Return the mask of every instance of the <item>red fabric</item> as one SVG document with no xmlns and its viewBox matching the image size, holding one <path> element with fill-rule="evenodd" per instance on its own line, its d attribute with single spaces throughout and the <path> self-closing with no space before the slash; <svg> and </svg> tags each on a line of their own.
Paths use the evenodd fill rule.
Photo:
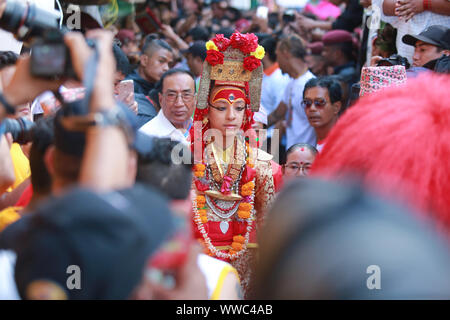
<svg viewBox="0 0 450 320">
<path fill-rule="evenodd" d="M 229 221 L 229 227 L 225 235 L 220 228 L 220 222 L 209 221 L 203 225 L 214 246 L 226 246 L 231 245 L 234 236 L 239 235 L 245 236 L 246 232 L 247 225 L 245 222 Z M 255 243 L 256 239 L 255 224 L 253 224 L 253 229 L 250 235 L 250 243 Z M 199 239 L 203 239 L 203 237 L 197 226 L 195 222 L 194 222 L 195 237 Z"/>
<path fill-rule="evenodd" d="M 450 232 L 450 92 L 450 75 L 425 74 L 408 81 L 405 86 L 387 88 L 381 92 L 371 94 L 363 97 L 343 115 L 327 137 L 327 142 L 322 151 L 317 157 L 311 170 L 311 175 L 319 176 L 334 177 L 349 173 L 359 175 L 366 185 L 378 191 L 409 203 L 434 217 L 440 227 L 444 227 Z"/>
<path fill-rule="evenodd" d="M 195 155 L 195 150 L 194 146 L 196 141 L 199 140 L 199 144 L 201 144 L 201 150 L 204 150 L 205 146 L 204 142 L 202 138 L 205 132 L 210 129 L 210 124 L 208 122 L 202 126 L 201 135 L 196 135 L 195 127 L 195 122 L 202 122 L 208 115 L 209 107 L 202 109 L 196 108 L 194 115 L 194 124 L 191 128 L 189 133 L 191 138 L 191 150 Z M 254 114 L 251 110 L 248 104 L 245 111 L 245 117 L 243 123 L 241 127 L 244 133 L 251 129 L 254 122 L 253 116 Z M 245 93 L 248 97 L 248 82 L 245 82 Z M 250 103 L 247 100 L 246 103 Z"/>
<path fill-rule="evenodd" d="M 245 101 L 246 100 L 246 96 L 242 90 L 238 89 L 229 88 L 225 87 L 224 89 L 219 90 L 216 94 L 211 100 L 212 102 L 216 102 L 220 99 L 224 99 L 225 100 L 230 104 L 231 104 L 240 99 L 244 100 Z M 233 101 L 229 101 L 231 94 L 233 97 Z"/>
<path fill-rule="evenodd" d="M 26 207 L 29 203 L 32 197 L 33 193 L 32 185 L 30 184 L 23 192 L 21 196 L 17 202 L 14 206 Z"/>
<path fill-rule="evenodd" d="M 273 161 L 271 161 L 272 170 L 274 183 L 275 188 L 275 192 L 279 192 L 281 189 L 283 185 L 283 176 L 282 169 L 280 165 Z"/>
</svg>

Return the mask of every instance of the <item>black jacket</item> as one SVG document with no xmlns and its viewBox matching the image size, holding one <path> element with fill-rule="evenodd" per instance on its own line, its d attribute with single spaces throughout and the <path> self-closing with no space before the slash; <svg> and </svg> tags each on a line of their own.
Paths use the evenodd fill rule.
<svg viewBox="0 0 450 320">
<path fill-rule="evenodd" d="M 154 84 L 149 82 L 141 77 L 138 73 L 136 69 L 133 72 L 129 74 L 126 78 L 126 80 L 133 80 L 134 82 L 134 92 L 136 93 L 140 93 L 145 95 L 149 95 L 150 90 L 154 88 Z"/>
<path fill-rule="evenodd" d="M 138 93 L 136 93 L 135 96 L 135 100 L 138 104 L 138 115 L 137 113 L 138 123 L 139 127 L 141 127 L 148 122 L 154 118 L 157 114 L 157 112 L 152 100 L 149 99 L 146 95 Z"/>
<path fill-rule="evenodd" d="M 357 27 L 361 25 L 363 16 L 364 8 L 359 4 L 359 0 L 349 0 L 348 4 L 347 4 L 346 8 L 338 18 L 333 22 L 332 27 L 333 30 L 338 29 L 346 30 L 352 32 Z"/>
</svg>

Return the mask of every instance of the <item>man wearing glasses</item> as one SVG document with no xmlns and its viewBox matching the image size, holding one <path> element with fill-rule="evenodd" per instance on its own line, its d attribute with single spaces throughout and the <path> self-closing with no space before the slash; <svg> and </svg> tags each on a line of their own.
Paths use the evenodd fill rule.
<svg viewBox="0 0 450 320">
<path fill-rule="evenodd" d="M 148 135 L 159 137 L 166 137 L 177 141 L 186 142 L 188 138 L 190 129 L 192 125 L 192 121 L 191 117 L 194 111 L 195 105 L 195 84 L 194 77 L 190 72 L 179 69 L 172 69 L 164 73 L 161 79 L 161 92 L 158 93 L 161 109 L 156 117 L 141 127 L 140 131 Z"/>
<path fill-rule="evenodd" d="M 322 77 L 320 78 L 313 78 L 306 83 L 304 88 L 302 105 L 304 109 L 309 122 L 315 131 L 317 139 L 316 148 L 320 152 L 324 145 L 327 136 L 337 121 L 339 112 L 341 108 L 342 89 L 339 82 L 330 77 Z"/>
</svg>

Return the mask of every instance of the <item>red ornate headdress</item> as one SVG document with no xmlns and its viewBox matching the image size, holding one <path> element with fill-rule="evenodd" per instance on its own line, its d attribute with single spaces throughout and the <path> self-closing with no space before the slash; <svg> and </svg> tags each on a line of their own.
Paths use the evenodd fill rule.
<svg viewBox="0 0 450 320">
<path fill-rule="evenodd" d="M 217 85 L 224 85 L 244 88 L 246 94 L 248 98 L 246 112 L 244 122 L 241 129 L 245 132 L 250 129 L 253 123 L 253 113 L 259 110 L 261 95 L 261 88 L 263 73 L 263 69 L 261 61 L 265 54 L 264 48 L 258 44 L 258 38 L 253 34 L 242 34 L 237 31 L 228 39 L 222 33 L 206 43 L 207 56 L 203 65 L 203 69 L 200 82 L 196 110 L 194 116 L 194 121 L 200 121 L 204 123 L 202 130 L 204 132 L 209 129 L 209 125 L 206 120 L 208 112 L 210 90 L 212 80 Z M 191 137 L 194 137 L 194 126 L 191 130 Z"/>
</svg>

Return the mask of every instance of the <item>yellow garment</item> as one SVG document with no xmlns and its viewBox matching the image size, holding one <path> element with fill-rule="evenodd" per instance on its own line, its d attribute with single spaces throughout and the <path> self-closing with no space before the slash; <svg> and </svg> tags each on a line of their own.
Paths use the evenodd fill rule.
<svg viewBox="0 0 450 320">
<path fill-rule="evenodd" d="M 6 191 L 10 192 L 14 189 L 30 176 L 31 172 L 29 161 L 22 151 L 20 145 L 14 142 L 11 147 L 10 152 L 14 167 L 14 171 L 16 179 L 12 187 L 11 187 Z"/>
<path fill-rule="evenodd" d="M 235 268 L 234 268 L 230 265 L 225 265 L 222 270 L 218 279 L 217 284 L 211 296 L 211 300 L 219 300 L 219 299 L 221 295 L 222 289 L 225 279 L 229 273 L 234 273 L 237 277 L 239 280 L 239 276 Z"/>
<path fill-rule="evenodd" d="M 234 149 L 234 143 L 230 146 L 224 150 L 223 150 L 215 144 L 213 143 L 212 145 L 213 155 L 215 159 L 218 164 L 218 168 L 221 175 L 223 177 L 226 172 L 229 163 L 232 161 L 234 154 L 233 155 Z M 219 155 L 221 155 L 220 159 Z"/>
<path fill-rule="evenodd" d="M 234 142 L 233 144 L 224 150 L 223 149 L 222 156 L 222 160 L 223 160 L 225 164 L 229 164 L 232 160 L 234 155 L 233 153 L 234 149 Z"/>
<path fill-rule="evenodd" d="M 22 210 L 22 207 L 16 207 L 12 206 L 14 207 L 9 207 L 1 211 L 0 212 L 0 232 L 2 232 L 5 228 L 19 219 L 20 219 L 19 211 Z"/>
</svg>

